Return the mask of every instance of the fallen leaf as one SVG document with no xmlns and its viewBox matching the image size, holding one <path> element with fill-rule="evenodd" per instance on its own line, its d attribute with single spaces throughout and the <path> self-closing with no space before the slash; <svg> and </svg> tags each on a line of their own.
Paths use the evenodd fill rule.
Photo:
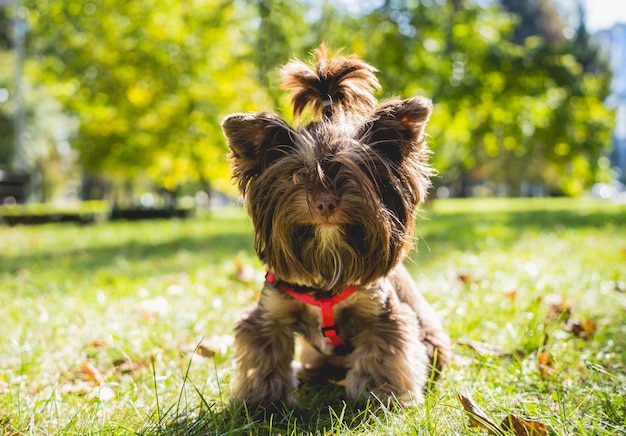
<svg viewBox="0 0 626 436">
<path fill-rule="evenodd" d="M 459 272 L 457 275 L 458 280 L 465 284 L 468 284 L 472 282 L 472 277 L 470 273 L 466 272 Z"/>
<path fill-rule="evenodd" d="M 470 420 L 470 427 L 477 427 L 489 430 L 500 434 L 499 428 L 493 421 L 489 419 L 484 411 L 480 407 L 475 404 L 471 398 L 462 394 L 458 394 L 459 400 L 465 411 L 468 415 Z"/>
<path fill-rule="evenodd" d="M 553 359 L 546 353 L 540 352 L 537 356 L 538 364 L 539 362 L 539 367 L 542 377 L 545 378 L 557 372 Z"/>
<path fill-rule="evenodd" d="M 515 299 L 517 295 L 517 289 L 511 289 L 506 291 L 505 290 L 504 295 L 505 297 L 510 300 L 515 300 Z"/>
<path fill-rule="evenodd" d="M 104 376 L 100 370 L 90 363 L 86 361 L 81 368 L 82 372 L 86 374 L 89 379 L 95 382 L 99 385 L 103 385 L 105 381 Z"/>
<path fill-rule="evenodd" d="M 500 424 L 500 428 L 506 432 L 510 432 L 512 431 L 515 436 L 545 436 L 549 434 L 548 427 L 544 424 L 537 421 L 533 421 L 518 417 L 510 413 Z"/>
<path fill-rule="evenodd" d="M 476 427 L 488 430 L 489 434 L 499 436 L 512 434 L 515 436 L 547 436 L 549 433 L 549 428 L 544 424 L 537 421 L 533 421 L 510 414 L 498 425 L 488 418 L 485 412 L 478 406 L 473 401 L 470 397 L 461 394 L 457 394 L 465 412 L 469 415 L 470 421 L 470 427 Z"/>
<path fill-rule="evenodd" d="M 218 354 L 225 354 L 229 348 L 233 345 L 234 341 L 233 335 L 214 335 L 205 337 L 197 344 L 189 344 L 182 347 L 185 352 L 195 352 L 196 354 L 206 358 L 211 358 Z"/>
<path fill-rule="evenodd" d="M 113 362 L 117 372 L 124 374 L 135 374 L 139 370 L 145 368 L 149 366 L 149 361 L 133 361 L 130 357 L 126 356 L 124 358 L 118 359 Z"/>
<path fill-rule="evenodd" d="M 547 315 L 549 319 L 556 320 L 568 321 L 571 314 L 571 310 L 573 303 L 571 299 L 557 295 L 551 295 L 546 297 L 546 301 L 550 304 L 549 310 Z"/>
<path fill-rule="evenodd" d="M 15 436 L 22 435 L 25 433 L 21 431 L 20 431 L 12 426 L 11 423 L 11 417 L 5 416 L 1 416 L 0 419 L 0 428 L 2 432 L 1 434 L 4 436 Z"/>
<path fill-rule="evenodd" d="M 588 318 L 582 321 L 578 320 L 570 320 L 567 325 L 568 331 L 575 336 L 585 340 L 591 339 L 594 335 L 597 329 L 597 323 L 592 318 Z"/>
<path fill-rule="evenodd" d="M 91 345 L 95 348 L 101 348 L 107 345 L 107 341 L 102 339 L 98 339 L 93 341 L 92 341 Z"/>
</svg>

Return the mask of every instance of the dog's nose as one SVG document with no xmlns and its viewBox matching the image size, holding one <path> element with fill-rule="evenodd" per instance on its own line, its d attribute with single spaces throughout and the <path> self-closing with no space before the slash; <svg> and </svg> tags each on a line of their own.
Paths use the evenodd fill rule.
<svg viewBox="0 0 626 436">
<path fill-rule="evenodd" d="M 315 210 L 320 216 L 324 218 L 328 218 L 335 213 L 338 209 L 339 204 L 339 200 L 335 197 L 331 195 L 321 195 L 317 200 L 314 206 Z"/>
</svg>

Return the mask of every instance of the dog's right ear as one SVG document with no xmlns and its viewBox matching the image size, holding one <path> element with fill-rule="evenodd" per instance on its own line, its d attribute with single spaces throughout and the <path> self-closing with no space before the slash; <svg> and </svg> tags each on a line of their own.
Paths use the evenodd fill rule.
<svg viewBox="0 0 626 436">
<path fill-rule="evenodd" d="M 362 127 L 362 141 L 368 143 L 382 155 L 390 159 L 394 162 L 399 163 L 412 153 L 424 149 L 423 144 L 425 140 L 424 129 L 433 109 L 432 101 L 424 97 L 415 97 L 404 100 L 390 100 L 380 105 L 374 113 L 371 121 Z"/>
<path fill-rule="evenodd" d="M 284 149 L 292 144 L 290 127 L 276 114 L 261 112 L 263 113 L 234 114 L 227 116 L 222 123 L 222 128 L 230 150 L 229 158 L 232 164 L 233 176 L 237 179 L 240 193 L 245 194 L 249 181 L 260 173 L 276 159 L 284 154 Z"/>
</svg>

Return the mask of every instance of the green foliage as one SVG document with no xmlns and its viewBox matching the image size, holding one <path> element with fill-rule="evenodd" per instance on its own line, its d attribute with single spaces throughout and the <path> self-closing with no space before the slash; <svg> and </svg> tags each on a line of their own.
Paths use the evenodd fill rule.
<svg viewBox="0 0 626 436">
<path fill-rule="evenodd" d="M 509 185 L 512 194 L 519 194 L 522 183 L 545 184 L 550 192 L 577 195 L 601 176 L 602 162 L 610 146 L 614 115 L 602 104 L 609 92 L 610 73 L 590 44 L 562 38 L 554 43 L 537 36 L 526 38 L 523 45 L 513 43 L 511 34 L 516 28 L 515 17 L 493 7 L 484 10 L 471 2 L 429 2 L 429 7 L 416 1 L 395 7 L 393 2 L 363 18 L 354 18 L 341 34 L 337 44 L 350 47 L 380 68 L 383 87 L 388 93 L 406 96 L 421 94 L 432 97 L 435 102 L 435 111 L 428 129 L 432 139 L 435 167 L 442 173 L 438 183 L 451 184 L 460 195 L 466 186 L 487 181 Z M 594 71 L 587 69 L 590 54 L 597 57 Z"/>
<path fill-rule="evenodd" d="M 581 26 L 574 39 L 564 39 L 558 18 L 547 1 L 540 2 L 550 26 L 545 36 L 523 23 L 533 15 L 531 3 L 519 2 L 520 17 L 494 6 L 482 7 L 471 1 L 386 2 L 378 9 L 351 13 L 339 3 L 286 2 L 282 0 L 198 0 L 191 2 L 141 0 L 127 3 L 118 0 L 70 1 L 25 0 L 31 27 L 29 77 L 47 84 L 68 110 L 77 115 L 81 125 L 72 142 L 84 167 L 126 179 L 143 173 L 170 191 L 187 182 L 212 183 L 222 189 L 231 189 L 219 121 L 225 114 L 236 111 L 285 109 L 287 100 L 279 90 L 276 68 L 294 56 L 305 57 L 322 41 L 360 55 L 379 69 L 385 96 L 422 94 L 435 99 L 435 110 L 429 129 L 435 154 L 433 162 L 442 175 L 436 183 L 450 185 L 456 194 L 463 194 L 466 187 L 486 182 L 509 185 L 511 194 L 519 194 L 524 184 L 543 184 L 550 192 L 576 195 L 607 174 L 603 158 L 610 144 L 613 115 L 601 104 L 608 93 L 609 73 Z"/>
<path fill-rule="evenodd" d="M 227 181 L 226 150 L 219 126 L 219 119 L 229 112 L 267 105 L 267 97 L 256 81 L 254 64 L 245 59 L 251 50 L 242 31 L 254 26 L 252 15 L 242 4 L 218 0 L 201 0 L 183 3 L 174 0 L 159 2 L 157 8 L 153 1 L 123 2 L 114 0 L 51 2 L 44 0 L 26 1 L 35 37 L 31 49 L 41 56 L 30 65 L 32 74 L 49 84 L 53 91 L 80 120 L 80 128 L 73 142 L 80 153 L 80 162 L 93 171 L 103 171 L 116 177 L 131 177 L 144 172 L 167 189 L 173 190 L 180 184 L 191 181 Z"/>
</svg>

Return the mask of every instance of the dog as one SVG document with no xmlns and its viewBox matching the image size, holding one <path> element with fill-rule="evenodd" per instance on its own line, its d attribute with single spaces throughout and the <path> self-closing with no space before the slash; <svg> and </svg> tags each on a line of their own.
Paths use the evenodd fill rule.
<svg viewBox="0 0 626 436">
<path fill-rule="evenodd" d="M 332 367 L 344 368 L 346 396 L 357 400 L 373 398 L 405 404 L 421 402 L 428 382 L 442 371 L 451 358 L 451 342 L 437 315 L 418 290 L 402 261 L 413 245 L 413 229 L 418 206 L 425 198 L 432 174 L 424 129 L 432 111 L 432 102 L 427 98 L 392 99 L 379 103 L 374 94 L 380 88 L 375 69 L 355 55 L 344 56 L 340 50 L 333 54 L 324 44 L 314 51 L 314 65 L 293 59 L 281 69 L 282 87 L 291 91 L 294 121 L 290 124 L 273 112 L 239 113 L 226 116 L 221 125 L 227 141 L 233 175 L 254 225 L 254 248 L 268 272 L 258 301 L 235 326 L 236 371 L 231 393 L 235 402 L 261 406 L 279 402 L 294 406 L 298 381 L 293 365 L 296 335 L 303 338 L 300 369 L 303 374 L 319 374 Z"/>
</svg>

